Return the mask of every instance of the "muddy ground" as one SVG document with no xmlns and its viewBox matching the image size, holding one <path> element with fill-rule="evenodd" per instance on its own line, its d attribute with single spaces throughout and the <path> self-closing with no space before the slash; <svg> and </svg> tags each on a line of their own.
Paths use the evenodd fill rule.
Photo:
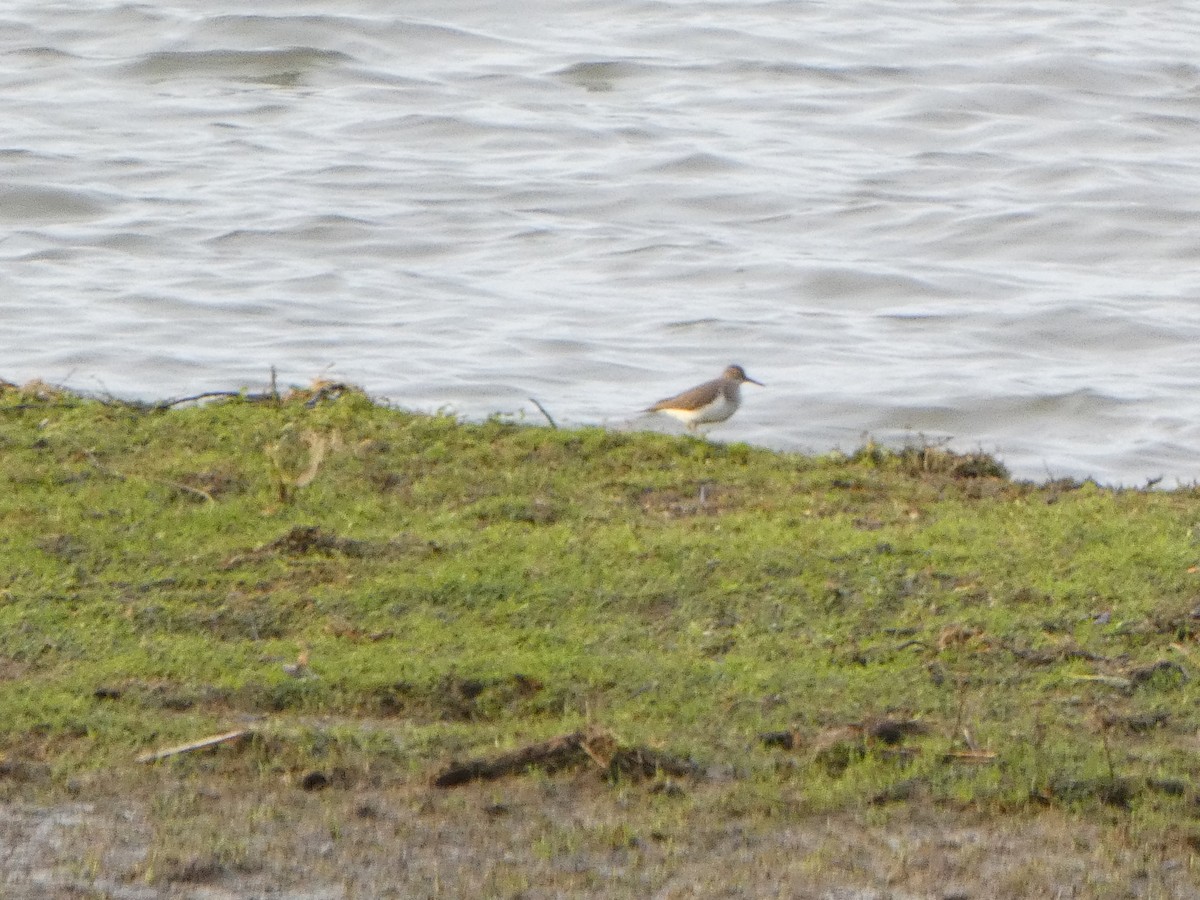
<svg viewBox="0 0 1200 900">
<path fill-rule="evenodd" d="M 285 897 L 300 900 L 384 897 L 611 897 L 615 898 L 808 897 L 832 900 L 901 900 L 967 898 L 1200 898 L 1200 862 L 1188 841 L 1168 838 L 1138 846 L 1129 840 L 1128 823 L 1087 821 L 1050 810 L 1031 818 L 990 816 L 918 803 L 819 817 L 783 814 L 777 820 L 709 821 L 691 814 L 721 788 L 669 783 L 657 788 L 600 784 L 586 773 L 466 785 L 450 791 L 423 786 L 376 791 L 283 789 L 261 792 L 198 789 L 191 781 L 173 786 L 180 793 L 196 797 L 194 851 L 179 851 L 179 835 L 158 834 L 157 814 L 173 804 L 169 778 L 151 796 L 124 799 L 98 790 L 46 806 L 13 799 L 0 806 L 0 896 L 14 900 L 79 897 L 131 900 Z"/>
</svg>

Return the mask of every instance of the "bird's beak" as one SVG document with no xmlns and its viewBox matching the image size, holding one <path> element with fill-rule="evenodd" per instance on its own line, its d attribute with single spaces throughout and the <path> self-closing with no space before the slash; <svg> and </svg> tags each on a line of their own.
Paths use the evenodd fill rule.
<svg viewBox="0 0 1200 900">
<path fill-rule="evenodd" d="M 748 382 L 753 383 L 760 386 L 765 386 L 763 383 L 747 376 L 745 380 Z"/>
</svg>

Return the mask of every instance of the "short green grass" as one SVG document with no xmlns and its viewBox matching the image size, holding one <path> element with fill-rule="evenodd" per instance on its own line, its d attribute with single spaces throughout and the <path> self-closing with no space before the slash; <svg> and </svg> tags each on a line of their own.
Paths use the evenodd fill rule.
<svg viewBox="0 0 1200 900">
<path fill-rule="evenodd" d="M 43 388 L 9 386 L 0 395 L 0 750 L 10 765 L 32 765 L 49 792 L 111 773 L 137 773 L 137 754 L 253 723 L 254 739 L 224 752 L 180 756 L 162 767 L 232 786 L 331 771 L 335 784 L 421 783 L 450 758 L 485 755 L 597 724 L 629 743 L 695 760 L 719 788 L 718 814 L 764 816 L 931 802 L 960 809 L 1114 811 L 1142 822 L 1195 822 L 1200 715 L 1198 492 L 1113 490 L 1090 484 L 1011 483 L 994 461 L 924 447 L 812 458 L 690 438 L 463 422 L 387 409 L 357 391 L 298 393 L 274 403 L 237 399 L 178 409 L 93 401 Z M 872 739 L 836 739 L 840 727 L 885 718 L 920 722 L 925 731 L 893 746 Z M 762 734 L 792 731 L 791 750 L 767 745 Z"/>
</svg>

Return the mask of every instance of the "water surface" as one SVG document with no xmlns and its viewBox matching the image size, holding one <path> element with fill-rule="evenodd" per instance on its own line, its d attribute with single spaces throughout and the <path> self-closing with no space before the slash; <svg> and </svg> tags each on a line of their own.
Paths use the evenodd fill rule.
<svg viewBox="0 0 1200 900">
<path fill-rule="evenodd" d="M 713 437 L 813 452 L 918 436 L 997 453 L 1020 477 L 1088 476 L 1127 484 L 1192 482 L 1200 473 L 1200 313 L 1199 10 L 1181 2 L 1135 8 L 1063 2 L 658 2 L 603 0 L 521 4 L 337 2 L 141 4 L 14 3 L 0 17 L 0 69 L 5 125 L 0 131 L 0 375 L 151 399 L 266 382 L 272 365 L 286 384 L 325 375 L 355 382 L 401 406 L 480 417 L 496 411 L 538 418 L 534 396 L 562 423 L 644 427 L 638 409 L 738 362 L 769 387 L 748 390 L 744 408 Z"/>
</svg>

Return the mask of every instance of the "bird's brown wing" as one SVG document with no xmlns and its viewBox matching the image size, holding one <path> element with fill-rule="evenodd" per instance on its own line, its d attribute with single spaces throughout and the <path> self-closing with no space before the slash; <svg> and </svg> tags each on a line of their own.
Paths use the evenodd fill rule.
<svg viewBox="0 0 1200 900">
<path fill-rule="evenodd" d="M 671 397 L 661 400 L 650 407 L 646 411 L 650 412 L 668 409 L 692 409 L 701 407 L 713 401 L 718 395 L 721 389 L 722 379 L 715 379 Z"/>
</svg>

